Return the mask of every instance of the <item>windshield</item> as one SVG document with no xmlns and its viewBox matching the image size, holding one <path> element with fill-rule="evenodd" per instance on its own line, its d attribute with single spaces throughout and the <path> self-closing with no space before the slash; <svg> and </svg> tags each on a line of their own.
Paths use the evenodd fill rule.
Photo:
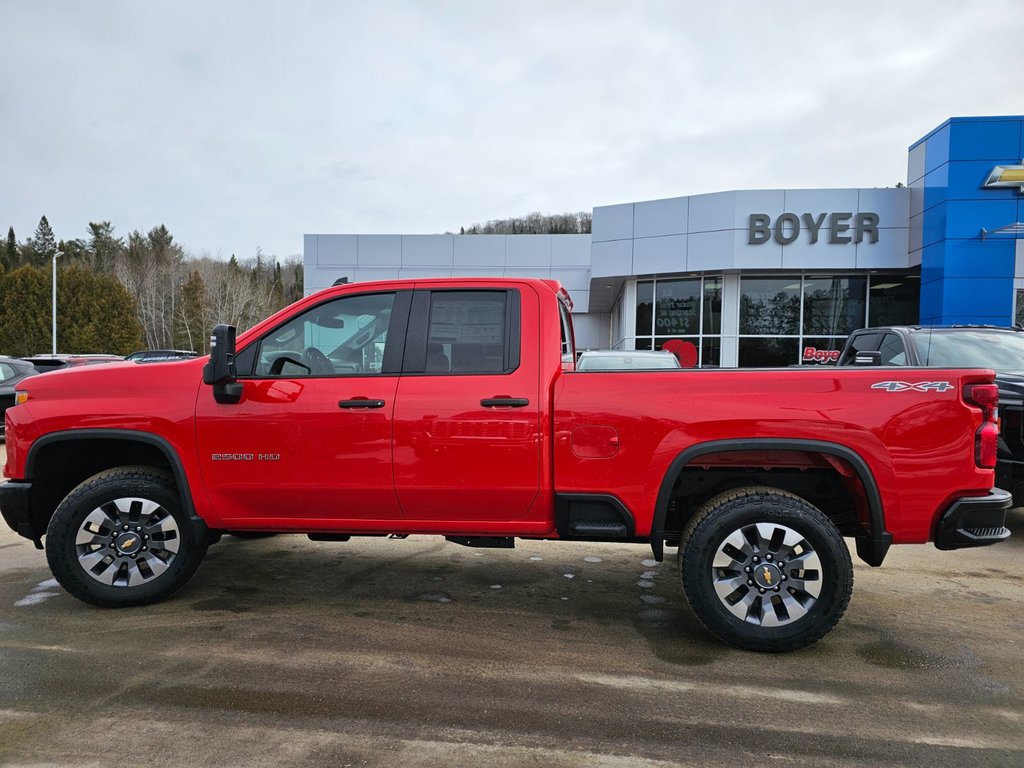
<svg viewBox="0 0 1024 768">
<path fill-rule="evenodd" d="M 1024 333 L 975 330 L 964 330 L 954 332 L 914 333 L 913 338 L 918 354 L 924 365 L 950 367 L 978 367 L 1004 371 L 1024 370 Z"/>
</svg>

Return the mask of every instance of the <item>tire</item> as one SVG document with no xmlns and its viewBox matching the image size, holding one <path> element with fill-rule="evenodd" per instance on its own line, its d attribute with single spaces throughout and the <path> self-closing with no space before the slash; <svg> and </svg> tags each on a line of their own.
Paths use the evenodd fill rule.
<svg viewBox="0 0 1024 768">
<path fill-rule="evenodd" d="M 104 471 L 88 479 L 72 490 L 57 508 L 49 523 L 45 543 L 47 560 L 54 577 L 71 595 L 87 603 L 103 607 L 124 607 L 151 604 L 168 598 L 184 586 L 196 571 L 206 552 L 206 543 L 195 539 L 174 482 L 168 475 L 149 467 L 129 466 Z"/>
<path fill-rule="evenodd" d="M 850 554 L 836 526 L 817 508 L 794 494 L 769 487 L 750 487 L 724 492 L 701 505 L 683 534 L 678 552 L 679 569 L 686 597 L 695 614 L 710 632 L 725 642 L 741 649 L 764 652 L 790 651 L 811 645 L 831 631 L 846 610 L 852 590 L 853 572 Z"/>
</svg>

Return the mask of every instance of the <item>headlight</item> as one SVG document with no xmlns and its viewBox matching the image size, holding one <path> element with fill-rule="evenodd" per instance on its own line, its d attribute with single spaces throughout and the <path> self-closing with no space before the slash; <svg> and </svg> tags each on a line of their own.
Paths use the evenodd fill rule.
<svg viewBox="0 0 1024 768">
<path fill-rule="evenodd" d="M 15 391 L 15 405 L 19 405 L 25 403 L 29 398 L 29 393 L 26 391 Z"/>
</svg>

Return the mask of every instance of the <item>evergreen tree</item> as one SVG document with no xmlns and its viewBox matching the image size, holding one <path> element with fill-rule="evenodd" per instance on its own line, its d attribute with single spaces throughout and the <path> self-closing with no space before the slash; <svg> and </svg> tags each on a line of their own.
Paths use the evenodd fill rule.
<svg viewBox="0 0 1024 768">
<path fill-rule="evenodd" d="M 57 250 L 57 244 L 51 227 L 45 215 L 42 216 L 33 236 L 25 244 L 22 249 L 23 259 L 26 264 L 40 266 L 48 265 L 49 261 Z"/>
<path fill-rule="evenodd" d="M 5 274 L 0 282 L 0 350 L 11 356 L 27 356 L 51 351 L 51 298 L 50 269 L 26 265 Z"/>
<path fill-rule="evenodd" d="M 286 293 L 285 299 L 289 304 L 303 298 L 304 294 L 304 272 L 302 263 L 300 262 L 295 264 L 293 275 L 293 280 Z"/>
<path fill-rule="evenodd" d="M 275 261 L 273 282 L 271 298 L 272 304 L 271 312 L 275 312 L 281 309 L 286 305 L 281 267 L 280 263 Z"/>
<path fill-rule="evenodd" d="M 10 226 L 8 231 L 6 244 L 0 257 L 0 261 L 5 265 L 8 270 L 15 269 L 18 265 L 19 260 L 18 255 L 18 247 L 13 226 Z"/>
<path fill-rule="evenodd" d="M 91 258 L 92 266 L 95 271 L 103 273 L 113 273 L 119 257 L 125 246 L 124 241 L 114 235 L 114 228 L 109 220 L 101 222 L 90 222 L 87 228 L 89 233 L 88 248 Z"/>
<path fill-rule="evenodd" d="M 201 274 L 193 269 L 183 287 L 176 324 L 176 348 L 193 350 L 205 354 L 208 350 L 208 332 L 204 308 L 206 303 L 206 288 Z"/>
<path fill-rule="evenodd" d="M 58 345 L 61 352 L 72 353 L 98 353 L 127 354 L 142 347 L 142 327 L 138 320 L 135 300 L 113 276 L 98 274 L 78 264 L 59 269 L 58 284 Z"/>
</svg>

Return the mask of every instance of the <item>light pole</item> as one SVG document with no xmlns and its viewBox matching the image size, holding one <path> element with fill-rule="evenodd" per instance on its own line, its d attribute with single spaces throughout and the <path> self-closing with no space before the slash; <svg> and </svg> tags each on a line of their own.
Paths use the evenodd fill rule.
<svg viewBox="0 0 1024 768">
<path fill-rule="evenodd" d="M 55 251 L 52 258 L 52 354 L 57 355 L 57 258 L 63 255 L 61 251 Z"/>
</svg>

